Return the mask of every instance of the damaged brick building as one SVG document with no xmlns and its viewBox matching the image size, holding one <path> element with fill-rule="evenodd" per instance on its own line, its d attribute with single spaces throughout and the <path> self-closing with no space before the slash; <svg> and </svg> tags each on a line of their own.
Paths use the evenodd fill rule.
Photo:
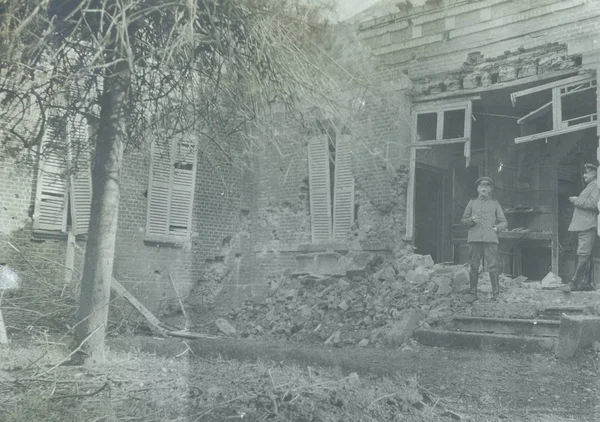
<svg viewBox="0 0 600 422">
<path fill-rule="evenodd" d="M 396 3 L 396 12 L 360 22 L 358 32 L 390 74 L 405 74 L 411 79 L 412 131 L 409 150 L 410 180 L 408 191 L 406 236 L 412 240 L 420 253 L 430 253 L 436 261 L 466 262 L 466 234 L 458 223 L 478 176 L 489 175 L 496 181 L 495 194 L 506 210 L 510 230 L 501 234 L 502 272 L 539 279 L 550 270 L 569 277 L 575 253 L 573 241 L 566 230 L 573 211 L 567 197 L 582 190 L 581 171 L 584 160 L 595 157 L 598 145 L 596 72 L 600 39 L 600 4 L 595 1 L 531 1 L 519 2 L 505 1 L 427 1 L 417 8 L 410 2 Z"/>
<path fill-rule="evenodd" d="M 356 99 L 348 113 L 312 106 L 302 125 L 279 112 L 252 129 L 251 137 L 272 139 L 248 156 L 239 145 L 231 145 L 230 160 L 209 143 L 198 145 L 183 162 L 175 146 L 167 155 L 168 163 L 157 162 L 154 150 L 129 151 L 124 168 L 114 274 L 133 294 L 151 309 L 159 311 L 176 300 L 171 277 L 181 293 L 197 305 L 219 298 L 224 304 L 262 291 L 270 274 L 276 271 L 331 271 L 339 259 L 350 251 L 366 251 L 388 256 L 412 243 L 420 254 L 430 254 L 436 262 L 465 262 L 466 233 L 456 224 L 479 176 L 489 175 L 497 182 L 496 195 L 507 212 L 510 230 L 501 235 L 502 272 L 539 279 L 550 270 L 563 276 L 572 270 L 573 243 L 566 231 L 571 212 L 567 198 L 581 191 L 580 169 L 584 159 L 595 155 L 598 146 L 596 70 L 600 65 L 600 1 L 577 0 L 383 1 L 341 25 L 339 31 L 351 31 L 370 56 L 350 57 L 350 61 L 368 60 L 368 85 L 353 84 L 346 94 Z M 52 263 L 79 262 L 85 245 L 85 234 L 70 230 L 78 220 L 77 191 L 62 185 L 60 217 L 50 228 L 40 226 L 43 173 L 4 165 L 0 170 L 3 204 L 0 213 L 0 233 L 39 269 L 65 278 L 65 269 Z M 4 242 L 0 243 L 0 262 L 28 268 L 20 254 Z M 160 189 L 167 186 L 166 204 L 179 204 L 180 209 L 161 209 Z M 168 168 L 167 179 L 158 180 L 156 168 Z"/>
<path fill-rule="evenodd" d="M 267 157 L 260 165 L 262 177 L 258 179 L 257 215 L 266 232 L 255 231 L 254 246 L 259 273 L 278 268 L 315 271 L 334 270 L 336 260 L 349 250 L 371 250 L 381 254 L 391 253 L 408 241 L 422 254 L 430 254 L 436 262 L 467 262 L 466 232 L 458 223 L 468 199 L 473 196 L 475 179 L 488 174 L 496 181 L 496 195 L 508 214 L 509 230 L 501 234 L 502 273 L 540 279 L 550 270 L 567 277 L 572 270 L 575 244 L 566 229 L 573 211 L 567 197 L 578 194 L 582 188 L 581 171 L 583 160 L 595 155 L 598 147 L 596 73 L 600 43 L 600 3 L 595 1 L 429 1 L 421 2 L 382 1 L 352 19 L 361 42 L 371 49 L 376 70 L 370 78 L 383 87 L 390 83 L 386 101 L 367 100 L 362 115 L 351 124 L 346 133 L 338 128 L 338 145 L 329 131 L 323 130 L 323 142 L 304 133 L 305 144 L 282 155 L 296 158 L 290 167 L 277 153 Z M 337 174 L 337 160 L 345 160 L 345 144 L 351 151 L 348 168 L 353 175 L 355 212 L 340 234 L 335 195 L 344 193 L 343 174 Z M 329 149 L 330 169 L 319 172 L 319 162 Z M 324 187 L 325 202 L 319 200 L 318 186 Z M 391 149 L 401 151 L 397 157 L 386 155 Z M 408 171 L 410 177 L 396 177 Z"/>
</svg>

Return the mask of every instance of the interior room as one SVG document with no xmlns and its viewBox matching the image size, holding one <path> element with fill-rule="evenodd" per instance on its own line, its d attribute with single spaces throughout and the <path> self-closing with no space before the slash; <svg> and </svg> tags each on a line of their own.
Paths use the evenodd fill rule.
<svg viewBox="0 0 600 422">
<path fill-rule="evenodd" d="M 484 174 L 494 180 L 494 195 L 503 208 L 508 222 L 508 229 L 500 233 L 500 272 L 513 276 L 523 275 L 532 280 L 541 280 L 550 270 L 562 277 L 569 277 L 573 269 L 577 242 L 574 234 L 567 231 L 574 208 L 567 197 L 579 195 L 584 186 L 581 171 L 586 160 L 595 159 L 598 142 L 595 126 L 597 117 L 596 102 L 596 81 L 589 76 L 576 75 L 563 79 L 484 92 L 472 97 L 454 102 L 418 105 L 414 114 L 415 181 L 414 190 L 414 240 L 418 253 L 431 254 L 436 262 L 465 263 L 468 257 L 467 229 L 459 224 L 465 205 L 477 194 L 475 181 Z"/>
</svg>

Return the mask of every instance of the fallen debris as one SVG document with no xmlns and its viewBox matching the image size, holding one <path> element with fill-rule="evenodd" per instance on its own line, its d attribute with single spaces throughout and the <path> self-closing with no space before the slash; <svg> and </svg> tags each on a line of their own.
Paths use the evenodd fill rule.
<svg viewBox="0 0 600 422">
<path fill-rule="evenodd" d="M 229 322 L 222 318 L 220 318 L 215 321 L 215 323 L 217 327 L 222 333 L 226 335 L 233 336 L 237 334 L 236 330 Z"/>
<path fill-rule="evenodd" d="M 140 312 L 144 317 L 149 324 L 149 328 L 151 329 L 154 334 L 159 335 L 165 337 L 168 335 L 167 330 L 163 327 L 161 322 L 140 302 L 119 282 L 113 277 L 111 285 L 111 289 L 128 301 L 132 306 Z"/>
</svg>

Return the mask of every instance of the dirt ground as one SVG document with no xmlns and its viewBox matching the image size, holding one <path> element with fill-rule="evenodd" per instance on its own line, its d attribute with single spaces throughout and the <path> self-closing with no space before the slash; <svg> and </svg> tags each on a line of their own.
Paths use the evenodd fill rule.
<svg viewBox="0 0 600 422">
<path fill-rule="evenodd" d="M 414 343 L 404 350 L 347 348 L 303 347 L 297 344 L 281 343 L 268 343 L 245 340 L 225 340 L 204 339 L 187 342 L 196 356 L 203 358 L 220 358 L 249 361 L 266 360 L 303 366 L 337 367 L 344 375 L 355 372 L 361 376 L 378 378 L 395 376 L 403 379 L 416 378 L 420 386 L 445 407 L 461 416 L 461 420 L 482 421 L 557 421 L 572 421 L 591 422 L 600 420 L 600 379 L 598 375 L 599 356 L 595 353 L 582 353 L 575 359 L 568 361 L 559 361 L 550 354 L 499 353 L 490 351 L 451 350 L 421 346 Z M 114 339 L 110 344 L 117 349 L 135 348 L 148 353 L 173 354 L 186 348 L 181 342 L 160 340 L 144 337 Z"/>
<path fill-rule="evenodd" d="M 287 342 L 269 342 L 244 339 L 201 339 L 197 340 L 163 339 L 146 336 L 119 336 L 108 340 L 108 363 L 96 368 L 59 365 L 68 358 L 67 339 L 34 338 L 17 340 L 0 348 L 0 420 L 9 422 L 56 421 L 226 421 L 231 420 L 316 421 L 446 421 L 459 420 L 483 422 L 513 421 L 518 422 L 536 422 L 598 421 L 600 414 L 600 383 L 598 375 L 599 354 L 589 351 L 570 361 L 558 361 L 550 354 L 501 353 L 489 351 L 452 350 L 426 347 L 412 342 L 400 349 L 344 347 L 304 346 Z"/>
</svg>

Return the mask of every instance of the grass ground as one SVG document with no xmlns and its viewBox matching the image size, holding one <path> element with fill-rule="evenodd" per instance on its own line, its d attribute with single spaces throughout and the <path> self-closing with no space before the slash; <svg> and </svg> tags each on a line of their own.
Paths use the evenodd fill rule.
<svg viewBox="0 0 600 422">
<path fill-rule="evenodd" d="M 416 378 L 388 377 L 361 377 L 355 373 L 344 374 L 338 369 L 324 368 L 277 363 L 270 361 L 247 362 L 194 356 L 191 350 L 169 355 L 157 356 L 132 347 L 127 351 L 110 350 L 106 364 L 93 368 L 57 365 L 67 357 L 66 347 L 59 344 L 22 342 L 0 347 L 0 419 L 7 422 L 57 421 L 227 421 L 232 420 L 255 421 L 435 421 L 445 419 L 442 407 L 434 406 L 433 399 L 420 389 Z"/>
</svg>

